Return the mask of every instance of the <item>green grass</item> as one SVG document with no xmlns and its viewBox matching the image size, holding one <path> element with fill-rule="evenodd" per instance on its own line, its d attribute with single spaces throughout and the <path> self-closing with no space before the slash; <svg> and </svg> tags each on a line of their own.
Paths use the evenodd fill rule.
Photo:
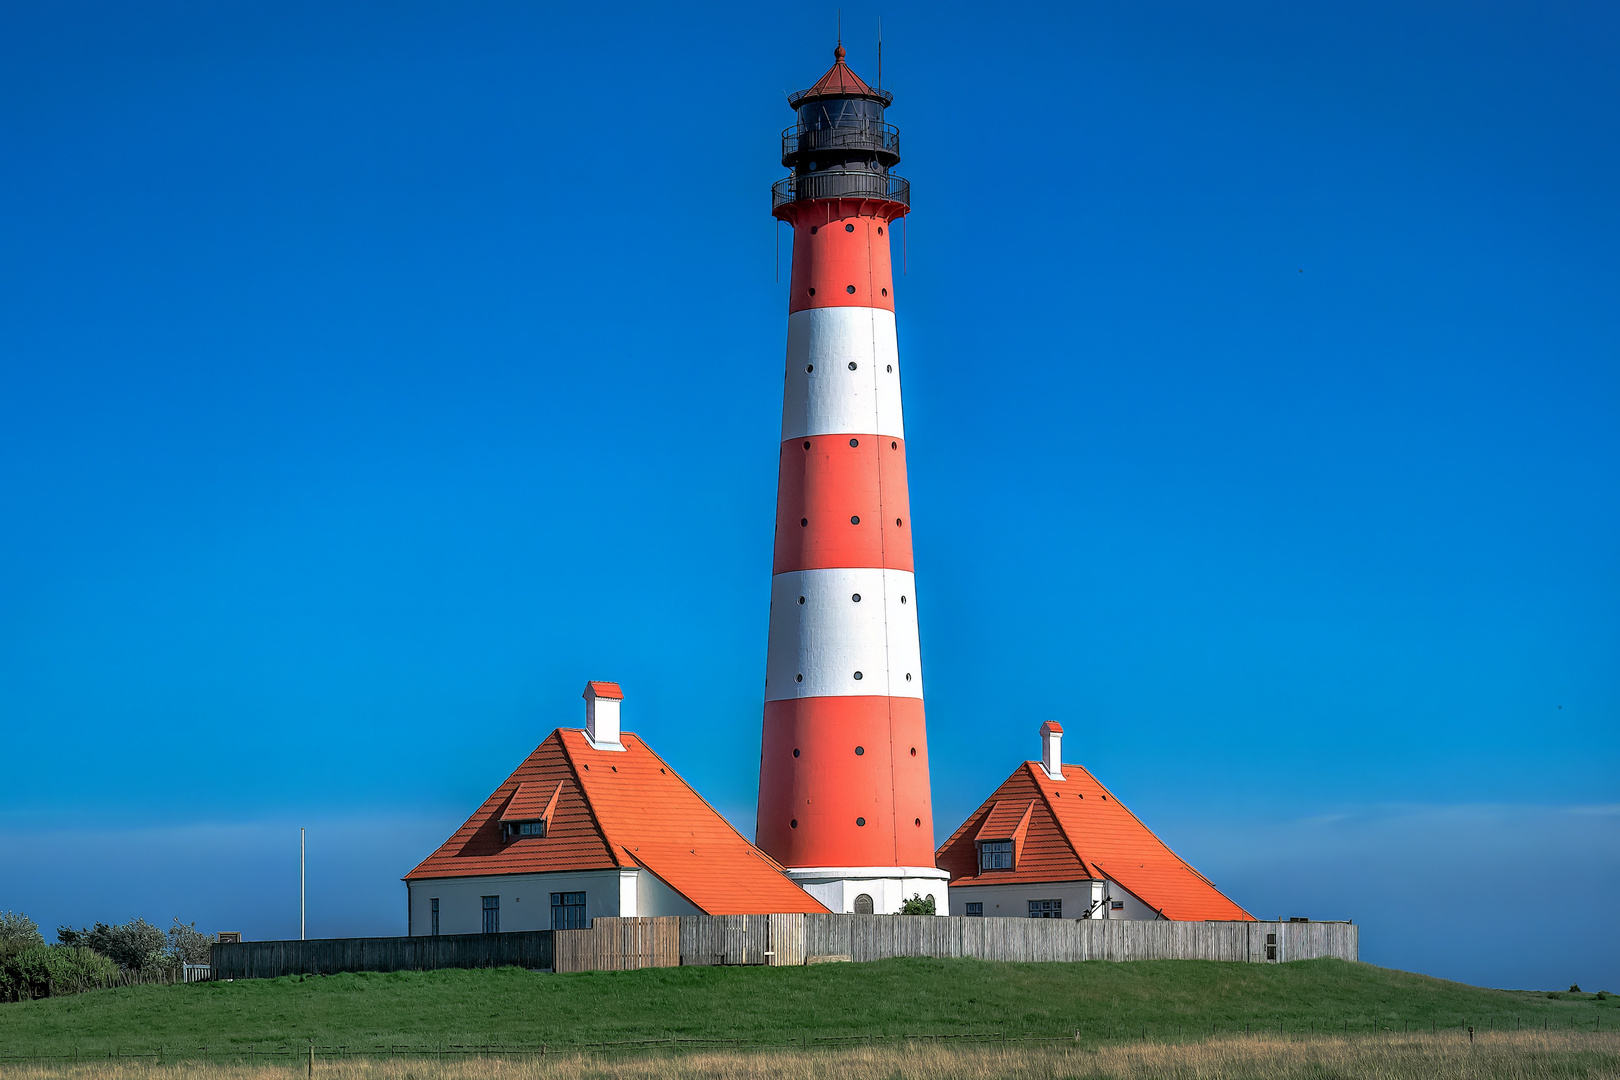
<svg viewBox="0 0 1620 1080">
<path fill-rule="evenodd" d="M 788 1043 L 815 1036 L 988 1033 L 1062 1036 L 1080 1029 L 1086 1038 L 1203 1035 L 1211 1031 L 1272 1030 L 1361 1031 L 1458 1026 L 1582 1029 L 1620 1030 L 1620 1000 L 1583 995 L 1490 990 L 1367 965 L 1325 960 L 1263 966 L 1185 961 L 1012 964 L 962 960 L 901 959 L 878 962 L 789 968 L 696 967 L 558 976 L 511 969 L 361 974 L 123 988 L 0 1006 L 0 1055 L 130 1052 L 166 1047 L 170 1053 L 265 1050 L 310 1040 L 329 1046 L 489 1044 L 562 1046 L 677 1036 Z"/>
</svg>

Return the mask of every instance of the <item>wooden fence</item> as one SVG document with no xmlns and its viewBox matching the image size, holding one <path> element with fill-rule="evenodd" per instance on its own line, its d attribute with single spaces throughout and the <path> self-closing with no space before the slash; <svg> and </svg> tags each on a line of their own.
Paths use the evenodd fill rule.
<svg viewBox="0 0 1620 1080">
<path fill-rule="evenodd" d="M 653 967 L 673 967 L 682 964 L 682 918 L 673 916 L 638 918 L 597 917 L 589 929 L 553 930 L 555 946 L 554 970 L 559 973 L 599 970 L 630 970 Z"/>
<path fill-rule="evenodd" d="M 914 916 L 780 914 L 594 919 L 589 929 L 466 935 L 233 943 L 214 945 L 212 975 L 218 979 L 268 977 L 295 974 L 509 966 L 570 972 L 692 965 L 800 965 L 830 958 L 869 961 L 897 957 L 964 957 L 995 961 L 1051 962 L 1195 959 L 1236 962 L 1279 962 L 1327 957 L 1358 960 L 1358 927 L 1342 922 L 1211 922 L 1064 920 Z"/>
<path fill-rule="evenodd" d="M 270 941 L 215 944 L 212 949 L 211 975 L 213 979 L 268 978 L 299 974 L 334 974 L 339 972 L 417 970 L 514 966 L 532 969 L 553 968 L 553 930 L 489 934 Z"/>
<path fill-rule="evenodd" d="M 1358 928 L 1348 923 L 1131 921 L 855 915 L 742 915 L 596 919 L 587 930 L 558 931 L 557 971 L 612 970 L 650 966 L 697 965 L 796 965 L 827 958 L 867 961 L 898 957 L 968 957 L 994 961 L 1051 962 L 1195 959 L 1235 962 L 1274 962 L 1330 957 L 1354 961 L 1358 956 Z M 651 947 L 635 936 L 637 925 L 661 943 Z M 668 951 L 668 936 L 678 933 L 678 959 Z"/>
</svg>

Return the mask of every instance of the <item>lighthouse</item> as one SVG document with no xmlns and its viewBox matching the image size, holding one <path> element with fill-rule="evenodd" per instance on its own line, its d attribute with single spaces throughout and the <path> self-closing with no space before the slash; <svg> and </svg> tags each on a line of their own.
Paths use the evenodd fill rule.
<svg viewBox="0 0 1620 1080">
<path fill-rule="evenodd" d="M 756 842 L 799 884 L 834 912 L 894 914 L 907 899 L 933 897 L 937 913 L 946 914 L 948 872 L 936 869 L 924 708 L 891 256 L 892 227 L 909 209 L 909 183 L 890 171 L 900 160 L 898 130 L 884 120 L 892 95 L 868 85 L 847 66 L 840 43 L 831 69 L 811 88 L 788 97 L 797 119 L 782 134 L 782 161 L 792 174 L 773 186 L 773 214 L 794 229 Z"/>
</svg>

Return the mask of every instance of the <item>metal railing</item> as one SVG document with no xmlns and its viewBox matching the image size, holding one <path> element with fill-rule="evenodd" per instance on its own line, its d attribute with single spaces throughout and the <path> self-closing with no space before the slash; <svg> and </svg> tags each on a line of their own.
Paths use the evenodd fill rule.
<svg viewBox="0 0 1620 1080">
<path fill-rule="evenodd" d="M 864 151 L 899 159 L 899 132 L 895 125 L 873 121 L 864 121 L 858 124 L 845 126 L 810 127 L 800 124 L 788 127 L 781 133 L 783 164 L 790 164 L 789 159 L 803 153 L 831 150 L 844 151 Z"/>
<path fill-rule="evenodd" d="M 784 178 L 772 185 L 772 210 L 790 202 L 837 198 L 864 198 L 895 202 L 909 208 L 909 181 L 897 175 L 857 171 L 828 171 Z"/>
</svg>

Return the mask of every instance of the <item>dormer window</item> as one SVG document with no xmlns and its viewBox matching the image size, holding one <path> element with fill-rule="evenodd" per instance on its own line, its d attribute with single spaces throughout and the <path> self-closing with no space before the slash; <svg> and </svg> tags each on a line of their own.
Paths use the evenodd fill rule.
<svg viewBox="0 0 1620 1080">
<path fill-rule="evenodd" d="M 505 838 L 509 840 L 527 837 L 544 837 L 546 833 L 546 822 L 542 820 L 510 822 L 504 823 Z"/>
<path fill-rule="evenodd" d="M 980 863 L 980 871 L 1013 869 L 1013 843 L 1010 839 L 998 841 L 981 841 L 979 845 Z"/>
</svg>

